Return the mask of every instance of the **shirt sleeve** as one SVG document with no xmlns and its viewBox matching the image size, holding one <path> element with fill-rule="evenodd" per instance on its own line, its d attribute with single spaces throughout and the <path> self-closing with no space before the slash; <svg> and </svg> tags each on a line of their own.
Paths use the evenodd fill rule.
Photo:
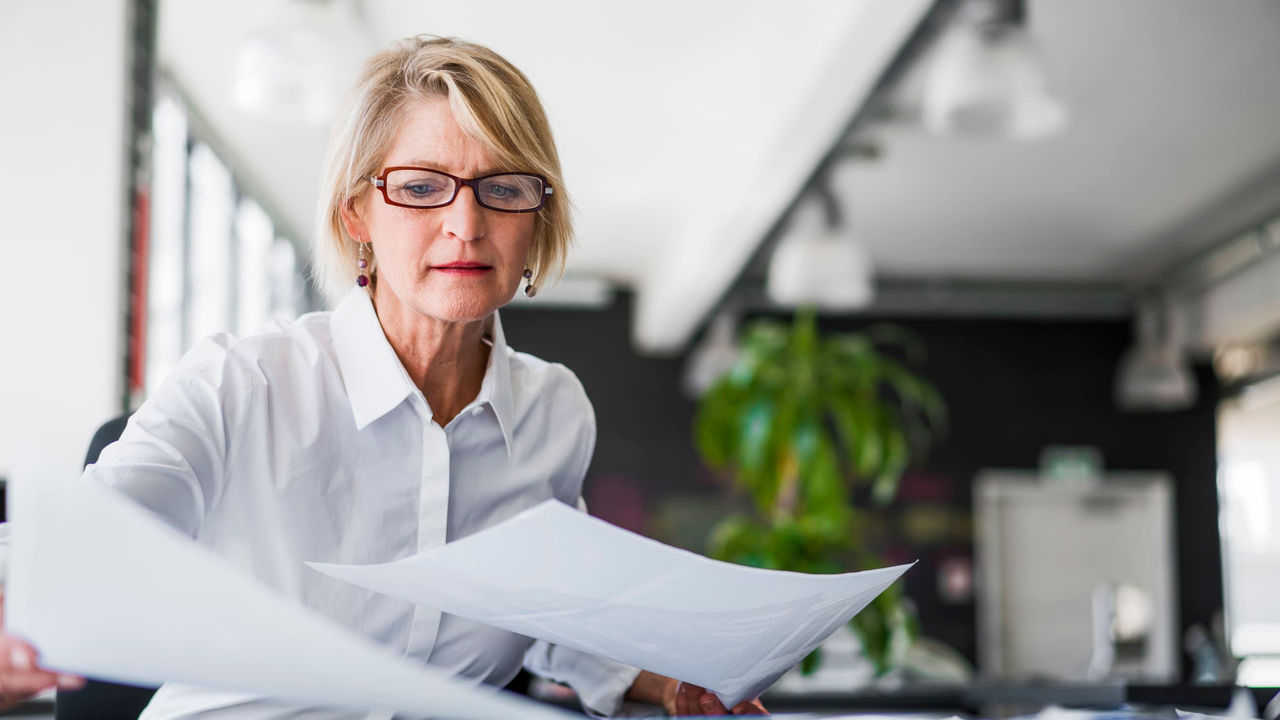
<svg viewBox="0 0 1280 720">
<path fill-rule="evenodd" d="M 229 349 L 235 338 L 221 333 L 199 343 L 188 352 L 156 391 L 131 417 L 119 440 L 103 450 L 96 464 L 87 467 L 84 478 L 102 483 L 118 490 L 188 536 L 198 535 L 207 512 L 217 504 L 225 485 L 228 467 L 249 423 L 247 418 L 256 393 L 252 375 L 233 357 Z"/>
<path fill-rule="evenodd" d="M 245 430 L 248 409 L 252 405 L 256 387 L 250 374 L 234 361 L 228 350 L 235 338 L 223 333 L 197 343 L 181 360 L 157 390 L 130 418 L 119 440 L 103 449 L 96 463 L 86 468 L 82 479 L 102 483 L 124 494 L 182 533 L 194 537 L 199 533 L 206 511 L 217 503 L 224 485 L 230 455 Z M 7 578 L 9 535 L 7 524 L 0 524 L 0 582 Z"/>
</svg>

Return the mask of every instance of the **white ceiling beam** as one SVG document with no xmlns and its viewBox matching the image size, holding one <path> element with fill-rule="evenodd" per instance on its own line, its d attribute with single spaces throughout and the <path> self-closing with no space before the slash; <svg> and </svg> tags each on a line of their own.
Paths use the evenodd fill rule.
<svg viewBox="0 0 1280 720">
<path fill-rule="evenodd" d="M 645 353 L 677 353 L 687 342 L 752 257 L 755 250 L 829 149 L 840 139 L 853 115 L 868 101 L 878 79 L 933 5 L 929 0 L 895 0 L 891 2 L 861 1 L 861 9 L 821 70 L 808 78 L 796 78 L 796 83 L 810 82 L 809 100 L 796 107 L 797 114 L 771 148 L 760 153 L 754 170 L 717 191 L 744 199 L 734 207 L 701 215 L 683 229 L 672 245 L 671 257 L 654 265 L 662 270 L 647 275 L 638 285 L 633 335 L 636 346 Z"/>
</svg>

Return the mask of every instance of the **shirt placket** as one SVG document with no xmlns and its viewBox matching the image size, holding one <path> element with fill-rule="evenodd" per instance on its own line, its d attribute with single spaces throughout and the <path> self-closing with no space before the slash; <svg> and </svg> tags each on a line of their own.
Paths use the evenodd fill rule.
<svg viewBox="0 0 1280 720">
<path fill-rule="evenodd" d="M 447 522 L 450 485 L 450 456 L 447 436 L 444 429 L 434 422 L 423 402 L 419 409 L 422 416 L 422 461 L 419 495 L 417 552 L 444 545 L 447 538 Z M 409 645 L 409 654 L 428 659 L 437 639 L 441 615 L 439 611 L 416 605 Z"/>
</svg>

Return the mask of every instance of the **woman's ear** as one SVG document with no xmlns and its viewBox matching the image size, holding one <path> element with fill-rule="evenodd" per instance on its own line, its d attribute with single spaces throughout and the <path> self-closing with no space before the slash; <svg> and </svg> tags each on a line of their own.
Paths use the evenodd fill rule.
<svg viewBox="0 0 1280 720">
<path fill-rule="evenodd" d="M 358 242 L 367 242 L 369 239 L 366 225 L 356 206 L 359 200 L 359 196 L 343 202 L 340 207 L 340 213 L 342 221 L 348 235 Z"/>
</svg>

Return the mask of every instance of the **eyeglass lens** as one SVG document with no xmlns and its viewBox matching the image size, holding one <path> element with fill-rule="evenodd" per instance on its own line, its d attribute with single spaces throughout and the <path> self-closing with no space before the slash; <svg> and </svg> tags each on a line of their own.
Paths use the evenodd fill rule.
<svg viewBox="0 0 1280 720">
<path fill-rule="evenodd" d="M 387 173 L 385 189 L 388 199 L 399 204 L 425 208 L 447 205 L 456 197 L 457 181 L 450 176 L 428 170 L 418 169 L 397 169 Z M 472 185 L 477 201 L 484 207 L 501 211 L 524 211 L 538 208 L 543 201 L 544 187 L 541 178 L 531 175 L 513 173 L 489 176 L 478 180 Z"/>
</svg>

